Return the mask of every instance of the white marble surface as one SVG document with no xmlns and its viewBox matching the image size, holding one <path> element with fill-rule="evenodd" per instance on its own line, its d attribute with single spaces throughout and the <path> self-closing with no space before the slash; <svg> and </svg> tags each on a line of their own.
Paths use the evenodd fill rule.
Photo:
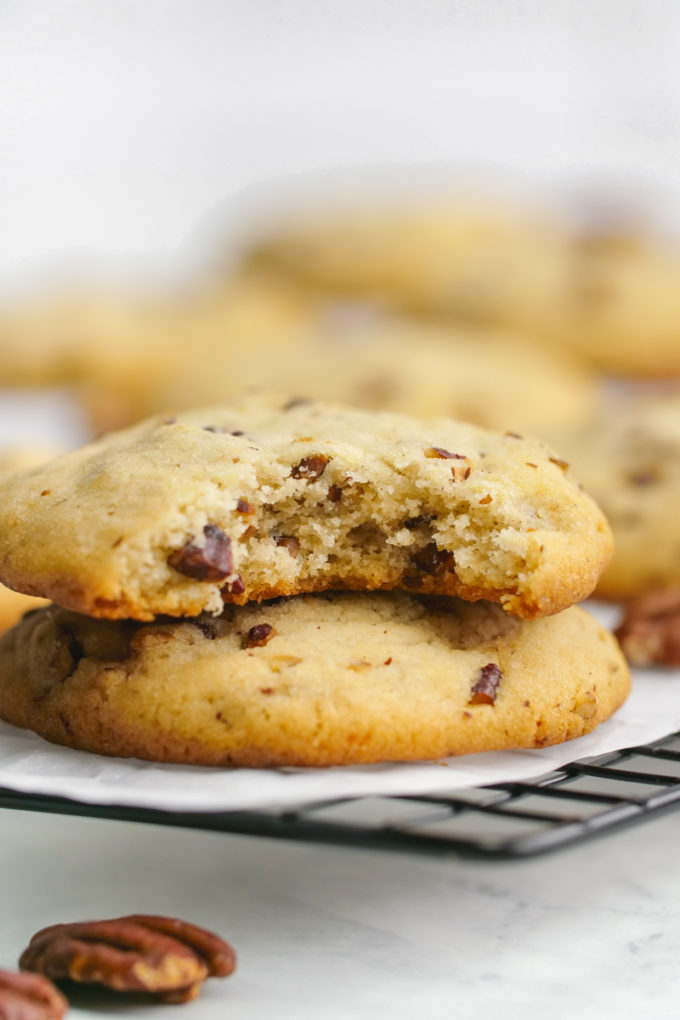
<svg viewBox="0 0 680 1020">
<path fill-rule="evenodd" d="M 208 984 L 199 1000 L 180 1009 L 186 1020 L 305 1020 L 445 1018 L 529 1018 L 549 1013 L 552 1018 L 677 1018 L 677 949 L 680 926 L 680 870 L 675 866 L 680 814 L 671 814 L 642 826 L 544 857 L 517 863 L 476 863 L 334 848 L 124 823 L 2 810 L 0 852 L 0 967 L 10 967 L 34 930 L 54 921 L 141 911 L 175 914 L 209 926 L 233 941 L 240 964 L 233 978 Z M 72 1009 L 74 1019 L 111 1016 L 177 1018 L 177 1006 L 116 1006 L 101 1000 Z"/>
</svg>

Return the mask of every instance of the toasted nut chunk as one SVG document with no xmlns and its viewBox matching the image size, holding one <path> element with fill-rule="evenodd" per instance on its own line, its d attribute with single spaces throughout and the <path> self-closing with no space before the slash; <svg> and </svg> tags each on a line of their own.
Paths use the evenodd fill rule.
<svg viewBox="0 0 680 1020">
<path fill-rule="evenodd" d="M 277 633 L 275 628 L 265 622 L 249 629 L 245 646 L 248 648 L 265 646 Z"/>
<path fill-rule="evenodd" d="M 435 576 L 439 576 L 448 570 L 452 570 L 454 563 L 454 557 L 452 552 L 445 550 L 439 549 L 435 543 L 431 542 L 413 556 L 413 564 L 422 572 Z"/>
<path fill-rule="evenodd" d="M 481 668 L 472 689 L 468 704 L 495 704 L 497 689 L 502 677 L 502 673 L 498 665 L 494 663 L 489 663 Z"/>
<path fill-rule="evenodd" d="M 18 973 L 0 970 L 0 1020 L 60 1020 L 67 1013 L 68 1002 L 47 977 L 38 974 Z"/>
<path fill-rule="evenodd" d="M 234 971 L 235 955 L 231 946 L 217 935 L 184 921 L 150 915 L 130 915 L 116 919 L 53 925 L 38 932 L 20 958 L 20 969 L 47 975 L 56 980 L 67 979 L 83 983 L 100 984 L 116 990 L 148 992 L 164 1002 L 184 1002 L 196 997 L 204 980 L 210 976 L 226 977 Z"/>
<path fill-rule="evenodd" d="M 179 572 L 196 580 L 211 582 L 224 580 L 233 572 L 233 561 L 230 538 L 217 525 L 209 524 L 204 527 L 205 544 L 200 548 L 191 540 L 187 541 L 182 548 L 171 553 L 167 561 L 170 566 Z"/>
<path fill-rule="evenodd" d="M 432 447 L 425 450 L 425 457 L 431 459 L 450 459 L 462 462 L 451 466 L 451 472 L 455 481 L 462 481 L 467 479 L 471 473 L 472 465 L 471 461 L 465 456 L 461 454 L 453 453 L 443 448 L 437 447 Z"/>
<path fill-rule="evenodd" d="M 291 469 L 291 477 L 298 479 L 304 479 L 311 481 L 318 479 L 323 475 L 325 469 L 331 458 L 322 454 L 316 454 L 304 458 L 295 466 Z"/>
<path fill-rule="evenodd" d="M 221 595 L 226 599 L 229 595 L 242 595 L 245 591 L 245 584 L 241 575 L 237 574 L 233 580 L 227 581 L 220 590 Z"/>
<path fill-rule="evenodd" d="M 283 536 L 278 538 L 276 542 L 277 547 L 281 547 L 286 548 L 289 553 L 292 557 L 297 557 L 300 547 L 299 540 L 293 536 Z"/>
</svg>

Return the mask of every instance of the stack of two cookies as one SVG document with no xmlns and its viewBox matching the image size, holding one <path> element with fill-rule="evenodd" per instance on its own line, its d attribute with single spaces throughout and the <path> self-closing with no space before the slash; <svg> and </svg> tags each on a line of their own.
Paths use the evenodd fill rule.
<svg viewBox="0 0 680 1020">
<path fill-rule="evenodd" d="M 614 639 L 574 603 L 590 593 L 610 553 L 610 532 L 600 511 L 569 476 L 566 465 L 539 442 L 445 420 L 427 423 L 264 393 L 232 405 L 149 420 L 7 481 L 0 492 L 0 580 L 16 588 L 53 599 L 55 605 L 30 613 L 0 641 L 0 717 L 59 743 L 104 754 L 207 765 L 319 765 L 436 758 L 479 750 L 541 746 L 581 735 L 609 716 L 628 695 L 629 673 Z"/>
</svg>

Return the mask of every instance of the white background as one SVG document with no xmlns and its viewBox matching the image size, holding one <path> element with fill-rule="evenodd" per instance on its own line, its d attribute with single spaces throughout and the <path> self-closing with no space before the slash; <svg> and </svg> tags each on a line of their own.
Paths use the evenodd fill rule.
<svg viewBox="0 0 680 1020">
<path fill-rule="evenodd" d="M 231 223 L 281 187 L 307 188 L 309 179 L 344 169 L 405 175 L 423 168 L 534 187 L 557 183 L 563 188 L 628 189 L 659 202 L 662 218 L 668 215 L 667 196 L 678 199 L 680 155 L 680 5 L 670 0 L 277 0 L 1 0 L 0 5 L 0 289 L 46 274 L 52 281 L 55 265 L 98 273 L 104 266 L 126 275 L 168 275 L 196 266 Z"/>
</svg>

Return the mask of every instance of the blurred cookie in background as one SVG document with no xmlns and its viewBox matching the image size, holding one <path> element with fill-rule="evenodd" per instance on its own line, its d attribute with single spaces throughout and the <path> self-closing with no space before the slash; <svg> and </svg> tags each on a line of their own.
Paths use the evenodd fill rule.
<svg viewBox="0 0 680 1020">
<path fill-rule="evenodd" d="M 236 323 L 226 300 L 204 307 L 202 317 L 175 326 L 164 355 L 151 374 L 114 378 L 111 373 L 91 377 L 78 389 L 97 433 L 156 413 L 212 404 L 228 399 L 248 387 L 282 388 L 306 396 L 343 401 L 362 408 L 393 411 L 420 417 L 450 416 L 488 427 L 540 433 L 549 427 L 582 423 L 593 413 L 598 385 L 590 372 L 571 360 L 540 348 L 520 338 L 409 319 L 369 303 L 320 300 L 309 296 L 305 315 L 277 319 L 273 309 L 269 330 L 255 331 L 249 323 Z"/>
<path fill-rule="evenodd" d="M 539 300 L 546 302 L 545 316 L 552 297 L 562 289 L 569 256 L 563 233 L 545 217 L 509 202 L 461 194 L 403 199 L 358 199 L 331 208 L 292 212 L 254 239 L 246 261 L 260 267 L 275 267 L 319 287 L 341 294 L 374 297 L 411 312 L 482 324 L 510 324 L 539 313 L 534 307 Z"/>
<path fill-rule="evenodd" d="M 571 465 L 576 475 L 602 508 L 612 528 L 615 546 L 614 556 L 599 582 L 595 595 L 610 600 L 627 600 L 680 585 L 680 516 L 677 509 L 680 502 L 680 384 L 661 386 L 622 386 L 610 390 L 603 399 L 598 414 L 588 426 L 574 430 L 557 430 L 548 437 Z"/>
<path fill-rule="evenodd" d="M 375 298 L 417 314 L 442 317 L 455 322 L 501 326 L 535 336 L 549 346 L 561 346 L 607 374 L 649 377 L 680 373 L 680 245 L 656 236 L 644 220 L 620 210 L 618 217 L 594 215 L 588 224 L 582 215 L 547 212 L 497 200 L 457 198 L 413 199 L 390 203 L 364 201 L 314 214 L 300 211 L 254 239 L 246 260 L 249 265 L 275 267 L 329 292 Z"/>
<path fill-rule="evenodd" d="M 0 342 L 4 356 L 0 360 L 0 384 L 8 386 L 47 386 L 108 378 L 121 394 L 164 372 L 166 364 L 172 371 L 173 358 L 184 355 L 184 348 L 200 342 L 202 332 L 220 332 L 227 339 L 239 337 L 245 344 L 281 334 L 307 320 L 312 299 L 297 289 L 263 274 L 242 274 L 231 282 L 214 286 L 209 282 L 200 288 L 177 293 L 139 295 L 134 292 L 90 292 L 49 296 L 0 309 Z"/>
<path fill-rule="evenodd" d="M 646 378 L 680 374 L 680 245 L 635 229 L 627 230 L 623 222 L 618 229 L 612 224 L 608 230 L 595 231 L 573 239 L 571 249 L 571 271 L 564 304 L 547 332 L 602 370 L 615 375 Z"/>
<path fill-rule="evenodd" d="M 54 386 L 89 377 L 94 373 L 135 371 L 144 365 L 144 356 L 153 339 L 162 329 L 169 312 L 162 302 L 143 299 L 137 295 L 82 291 L 78 293 L 55 293 L 0 307 L 0 342 L 3 354 L 0 364 L 0 383 L 6 386 Z M 154 350 L 149 350 L 149 368 L 153 363 Z"/>
</svg>

